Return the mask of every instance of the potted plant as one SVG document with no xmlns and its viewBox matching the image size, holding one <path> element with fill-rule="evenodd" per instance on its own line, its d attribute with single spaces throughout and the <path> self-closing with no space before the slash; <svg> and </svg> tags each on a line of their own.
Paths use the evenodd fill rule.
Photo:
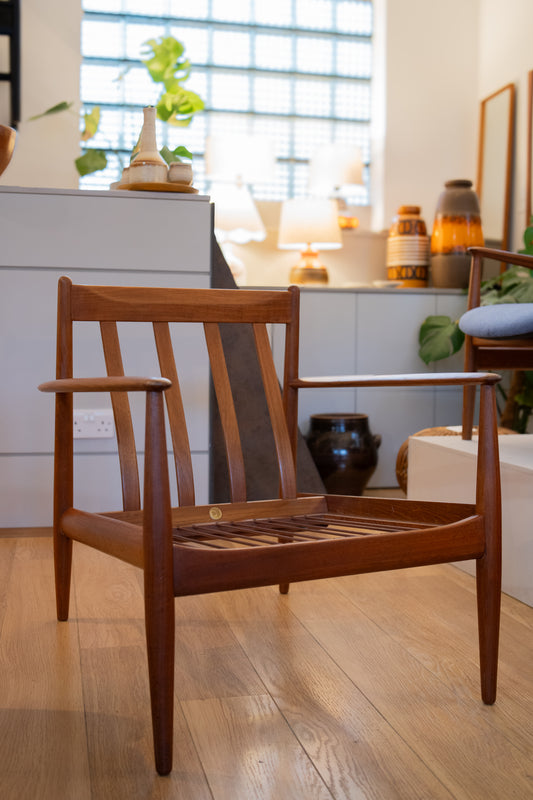
<svg viewBox="0 0 533 800">
<path fill-rule="evenodd" d="M 186 88 L 183 84 L 188 80 L 191 70 L 190 61 L 186 58 L 184 44 L 170 36 L 147 40 L 143 45 L 145 58 L 140 59 L 155 83 L 161 84 L 161 92 L 156 104 L 156 114 L 158 119 L 173 126 L 189 126 L 195 114 L 204 109 L 204 102 L 196 93 Z M 104 169 L 107 165 L 107 158 L 104 149 L 88 148 L 75 162 L 77 172 L 82 176 Z M 84 143 L 92 139 L 98 131 L 100 122 L 101 110 L 99 106 L 95 106 L 89 111 L 83 113 L 83 129 L 80 139 Z M 167 164 L 185 164 L 184 159 L 192 160 L 192 154 L 183 144 L 172 150 L 165 146 L 160 152 Z M 34 120 L 44 116 L 72 110 L 74 103 L 63 101 L 29 119 Z M 188 164 L 189 170 L 175 169 L 175 173 L 180 172 L 180 180 L 191 168 Z M 129 68 L 120 75 L 121 80 Z M 136 155 L 134 150 L 132 158 Z"/>
</svg>

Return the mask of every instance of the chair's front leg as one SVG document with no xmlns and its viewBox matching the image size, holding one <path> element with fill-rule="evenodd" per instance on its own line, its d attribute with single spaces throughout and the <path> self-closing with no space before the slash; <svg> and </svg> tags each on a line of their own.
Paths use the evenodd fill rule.
<svg viewBox="0 0 533 800">
<path fill-rule="evenodd" d="M 156 770 L 163 775 L 169 773 L 172 767 L 174 683 L 174 643 L 175 633 L 172 536 L 169 484 L 162 391 L 148 391 L 147 396 L 144 496 L 144 572 L 145 618 Z"/>
<path fill-rule="evenodd" d="M 72 420 L 73 399 L 71 393 L 57 393 L 56 399 L 55 447 L 54 466 L 54 561 L 57 619 L 63 621 L 68 620 L 71 577 L 72 551 L 72 540 L 63 534 L 61 527 L 61 519 L 64 512 L 73 506 L 73 443 Z"/>
<path fill-rule="evenodd" d="M 481 682 L 482 700 L 487 704 L 494 704 L 496 697 L 501 595 L 501 562 L 502 558 L 501 535 L 501 498 L 495 386 L 483 385 L 480 388 L 480 422 L 479 431 L 476 506 L 485 518 L 485 553 L 476 563 L 477 597 Z"/>
</svg>

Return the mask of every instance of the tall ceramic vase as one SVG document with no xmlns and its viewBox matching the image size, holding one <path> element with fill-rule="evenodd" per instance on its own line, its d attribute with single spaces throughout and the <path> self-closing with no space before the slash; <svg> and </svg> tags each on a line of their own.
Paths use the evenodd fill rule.
<svg viewBox="0 0 533 800">
<path fill-rule="evenodd" d="M 361 495 L 377 465 L 378 458 L 377 451 L 381 441 L 381 436 L 370 433 L 368 417 L 366 414 L 349 413 L 313 414 L 310 419 L 310 431 L 306 438 L 309 450 L 328 493 L 335 494 Z"/>
<path fill-rule="evenodd" d="M 483 246 L 484 242 L 481 223 L 479 202 L 470 180 L 450 180 L 445 183 L 445 189 L 438 199 L 431 240 L 431 257 L 430 262 L 432 285 L 438 288 L 464 288 L 468 287 L 470 268 L 470 257 L 467 251 L 470 246 Z"/>
<path fill-rule="evenodd" d="M 137 152 L 128 169 L 128 181 L 132 184 L 166 182 L 168 177 L 168 166 L 158 151 L 156 139 L 156 107 L 150 106 L 143 109 L 144 120 L 140 135 Z"/>
<path fill-rule="evenodd" d="M 402 287 L 423 287 L 427 286 L 429 259 L 429 239 L 424 221 L 420 216 L 420 206 L 400 206 L 389 231 L 386 256 L 387 276 L 388 280 L 401 281 Z"/>
</svg>

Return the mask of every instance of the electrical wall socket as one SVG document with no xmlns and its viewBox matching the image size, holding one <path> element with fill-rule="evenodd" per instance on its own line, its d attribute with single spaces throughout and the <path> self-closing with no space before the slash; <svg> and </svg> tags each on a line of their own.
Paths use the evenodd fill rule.
<svg viewBox="0 0 533 800">
<path fill-rule="evenodd" d="M 79 409 L 74 410 L 73 435 L 75 439 L 83 439 L 114 438 L 114 427 L 113 414 L 112 410 L 106 409 Z"/>
</svg>

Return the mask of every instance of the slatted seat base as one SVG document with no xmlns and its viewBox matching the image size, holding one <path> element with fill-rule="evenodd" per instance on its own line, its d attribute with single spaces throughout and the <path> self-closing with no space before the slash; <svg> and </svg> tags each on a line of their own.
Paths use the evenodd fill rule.
<svg viewBox="0 0 533 800">
<path fill-rule="evenodd" d="M 359 500 L 354 498 L 328 496 L 293 501 L 292 505 L 312 506 L 320 503 L 324 509 L 312 513 L 253 516 L 243 514 L 250 504 L 233 504 L 234 518 L 230 520 L 187 522 L 173 528 L 175 595 L 190 594 L 190 575 L 194 575 L 195 587 L 200 580 L 203 592 L 218 591 L 229 588 L 243 588 L 260 585 L 266 585 L 387 569 L 439 562 L 450 552 L 450 561 L 478 557 L 483 553 L 482 519 L 472 505 L 429 503 L 417 520 L 411 518 L 413 505 L 410 501 L 377 499 L 372 502 L 373 515 L 358 512 Z M 223 506 L 196 507 L 195 516 L 203 510 L 203 517 L 224 516 L 229 509 Z M 284 508 L 283 500 L 261 505 Z M 272 563 L 271 569 L 264 568 L 267 561 Z M 256 571 L 260 565 L 262 574 L 260 579 Z M 406 559 L 406 545 L 410 554 Z"/>
<path fill-rule="evenodd" d="M 339 514 L 318 514 L 283 518 L 257 519 L 245 522 L 208 524 L 187 526 L 173 530 L 173 543 L 182 546 L 221 549 L 319 541 L 374 535 L 383 532 L 396 532 L 428 527 L 423 525 L 400 524 L 388 523 L 384 521 L 370 521 L 363 517 L 350 518 Z"/>
</svg>

